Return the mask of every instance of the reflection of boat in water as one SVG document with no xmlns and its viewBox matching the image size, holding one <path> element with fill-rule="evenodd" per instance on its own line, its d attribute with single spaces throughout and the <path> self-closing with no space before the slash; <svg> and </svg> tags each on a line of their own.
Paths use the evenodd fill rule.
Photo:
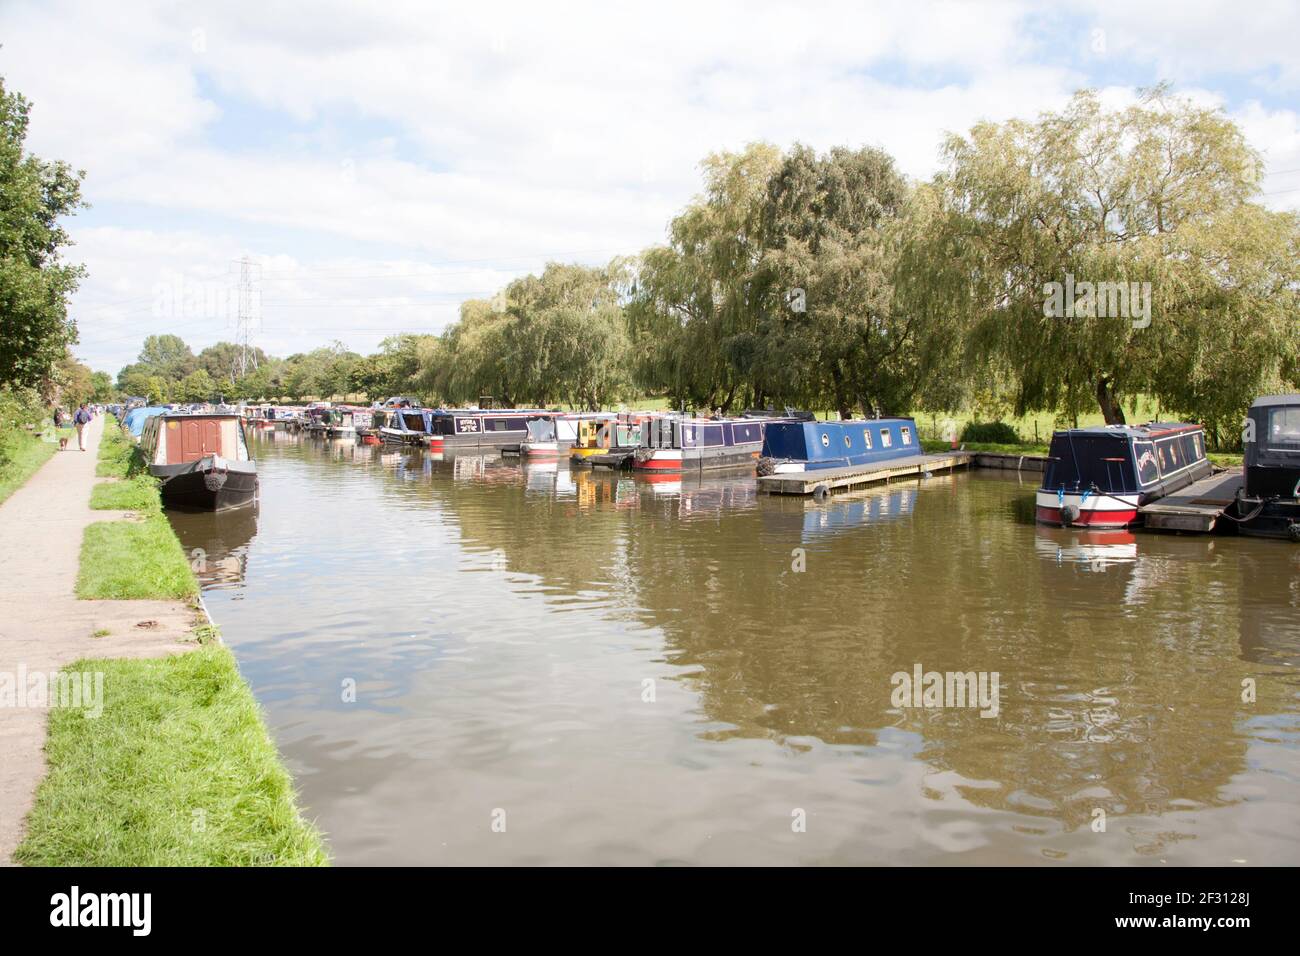
<svg viewBox="0 0 1300 956">
<path fill-rule="evenodd" d="M 1136 427 L 1115 425 L 1055 431 L 1049 451 L 1050 460 L 1036 498 L 1036 520 L 1048 524 L 1102 528 L 1123 528 L 1138 521 L 1139 507 L 1177 491 L 1210 474 L 1211 466 L 1206 457 L 1203 431 L 1200 425 L 1181 423 L 1152 423 Z"/>
<path fill-rule="evenodd" d="M 1060 564 L 1077 564 L 1090 571 L 1103 571 L 1109 566 L 1120 564 L 1132 564 L 1138 560 L 1138 550 L 1137 539 L 1133 533 L 1122 529 L 1086 531 L 1082 532 L 1043 526 L 1035 529 L 1035 551 L 1039 556 Z"/>
<path fill-rule="evenodd" d="M 242 585 L 246 574 L 250 546 L 257 533 L 259 508 L 255 505 L 223 513 L 207 511 L 169 514 L 169 519 L 203 590 L 237 587 Z"/>
</svg>

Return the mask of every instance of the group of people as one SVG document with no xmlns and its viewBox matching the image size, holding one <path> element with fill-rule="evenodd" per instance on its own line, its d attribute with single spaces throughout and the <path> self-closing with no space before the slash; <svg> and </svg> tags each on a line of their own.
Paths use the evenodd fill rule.
<svg viewBox="0 0 1300 956">
<path fill-rule="evenodd" d="M 78 446 L 81 451 L 86 451 L 85 436 L 85 427 L 94 419 L 94 411 L 83 401 L 74 413 L 70 414 L 64 410 L 56 407 L 53 413 L 55 427 L 65 427 L 71 424 L 75 429 L 77 434 Z"/>
</svg>

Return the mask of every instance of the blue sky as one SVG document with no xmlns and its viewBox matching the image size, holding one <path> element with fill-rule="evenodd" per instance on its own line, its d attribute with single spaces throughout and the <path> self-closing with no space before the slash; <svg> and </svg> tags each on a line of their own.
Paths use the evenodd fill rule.
<svg viewBox="0 0 1300 956">
<path fill-rule="evenodd" d="M 11 0 L 0 7 L 0 75 L 34 102 L 30 148 L 87 170 L 86 197 L 94 205 L 69 223 L 88 277 L 74 302 L 82 359 L 111 373 L 133 359 L 145 334 L 175 330 L 197 350 L 234 333 L 227 299 L 237 259 L 249 255 L 259 264 L 262 318 L 254 339 L 273 354 L 290 354 L 338 340 L 366 352 L 395 330 L 436 331 L 453 319 L 463 298 L 486 295 L 550 259 L 601 262 L 662 240 L 666 223 L 698 190 L 698 162 L 709 152 L 758 141 L 884 146 L 916 178 L 934 173 L 944 132 L 1059 107 L 1079 86 L 1097 87 L 1116 104 L 1132 99 L 1137 88 L 1168 80 L 1181 93 L 1219 105 L 1239 122 L 1270 168 L 1263 201 L 1276 208 L 1300 208 L 1300 59 L 1294 51 L 1300 16 L 1294 3 L 831 3 L 477 4 L 458 7 L 418 4 L 132 3 L 127 5 Z M 198 292 L 206 305 L 183 313 L 167 302 L 160 289 Z"/>
</svg>

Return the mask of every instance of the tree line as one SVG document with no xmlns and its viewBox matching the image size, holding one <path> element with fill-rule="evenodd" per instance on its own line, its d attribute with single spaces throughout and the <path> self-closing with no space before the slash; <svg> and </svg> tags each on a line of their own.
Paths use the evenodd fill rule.
<svg viewBox="0 0 1300 956">
<path fill-rule="evenodd" d="M 490 298 L 468 300 L 442 334 L 393 335 L 372 355 L 357 354 L 340 342 L 281 359 L 224 341 L 195 353 L 176 335 L 153 335 L 115 381 L 116 392 L 162 401 L 257 400 L 413 395 L 429 403 L 467 403 L 489 396 L 499 404 L 595 408 L 657 396 L 676 406 L 732 412 L 748 407 L 794 406 L 854 415 L 968 410 L 988 419 L 1050 411 L 1065 421 L 1092 410 L 1117 423 L 1139 395 L 1158 403 L 1163 414 L 1204 422 L 1220 444 L 1233 442 L 1243 411 L 1255 394 L 1300 388 L 1300 217 L 1259 203 L 1264 162 L 1224 113 L 1173 96 L 1161 86 L 1122 109 L 1106 109 L 1095 92 L 1081 91 L 1060 111 L 976 127 L 945 139 L 940 172 L 927 181 L 909 181 L 883 149 L 752 146 L 704 159 L 701 191 L 667 226 L 665 242 L 601 266 L 559 263 L 513 281 Z M 1 95 L 0 197 L 4 197 L 0 299 L 6 334 L 0 356 L 0 384 L 41 389 L 60 379 L 97 394 L 109 386 L 70 359 L 76 331 L 64 304 L 81 273 L 57 256 L 66 239 L 57 221 L 80 205 L 77 173 L 24 155 L 25 101 Z"/>
</svg>

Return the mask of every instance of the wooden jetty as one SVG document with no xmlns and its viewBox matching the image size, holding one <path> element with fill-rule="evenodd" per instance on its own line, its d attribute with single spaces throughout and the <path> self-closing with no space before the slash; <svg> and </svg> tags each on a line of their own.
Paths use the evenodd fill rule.
<svg viewBox="0 0 1300 956">
<path fill-rule="evenodd" d="M 975 467 L 1015 471 L 1044 472 L 1051 458 L 1045 455 L 1029 455 L 1004 453 L 974 452 L 974 463 Z"/>
<path fill-rule="evenodd" d="M 1243 485 L 1244 477 L 1239 469 L 1210 475 L 1197 481 L 1178 492 L 1161 498 L 1138 509 L 1147 529 L 1207 533 L 1213 530 L 1218 519 L 1233 502 L 1237 491 Z"/>
<path fill-rule="evenodd" d="M 822 495 L 890 480 L 895 478 L 954 470 L 971 464 L 973 453 L 964 451 L 952 451 L 939 454 L 918 455 L 890 460 L 874 464 L 779 474 L 759 477 L 757 483 L 760 491 L 770 494 L 801 495 Z"/>
</svg>

